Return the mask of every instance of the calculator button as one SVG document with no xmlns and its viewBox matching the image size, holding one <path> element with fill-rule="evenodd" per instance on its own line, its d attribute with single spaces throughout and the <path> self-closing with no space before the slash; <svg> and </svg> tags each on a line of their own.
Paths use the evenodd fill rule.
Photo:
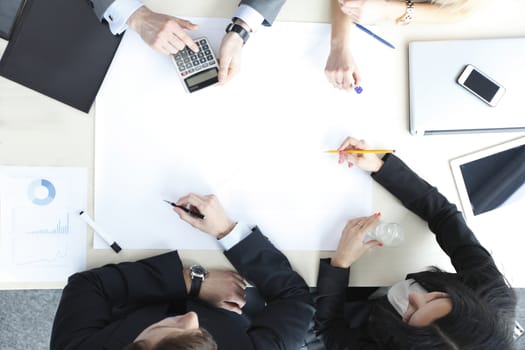
<svg viewBox="0 0 525 350">
<path fill-rule="evenodd" d="M 208 45 L 204 45 L 201 47 L 205 50 L 208 50 L 209 48 L 209 46 Z"/>
<path fill-rule="evenodd" d="M 208 64 L 207 63 L 203 63 L 202 66 L 202 68 L 204 68 L 208 67 Z"/>
<path fill-rule="evenodd" d="M 200 51 L 197 56 L 200 58 L 204 57 L 204 53 L 201 51 Z"/>
<path fill-rule="evenodd" d="M 199 65 L 199 61 L 198 60 L 194 60 L 193 62 L 192 60 L 192 64 L 195 66 Z"/>
<path fill-rule="evenodd" d="M 205 58 L 209 61 L 213 60 L 213 56 L 209 55 Z"/>
<path fill-rule="evenodd" d="M 206 55 L 211 55 L 211 51 L 209 50 L 205 50 L 204 53 Z"/>
<path fill-rule="evenodd" d="M 217 63 L 213 60 L 208 63 L 211 65 L 213 65 Z"/>
<path fill-rule="evenodd" d="M 190 59 L 186 57 L 186 59 L 185 57 L 183 61 L 186 65 L 187 64 L 190 62 Z"/>
<path fill-rule="evenodd" d="M 204 45 L 205 43 L 206 45 L 206 40 L 205 39 L 201 39 L 199 42 L 199 43 Z"/>
<path fill-rule="evenodd" d="M 204 58 L 200 58 L 200 63 L 202 63 L 206 62 L 206 59 Z"/>
<path fill-rule="evenodd" d="M 183 77 L 187 75 L 188 75 L 188 71 L 183 71 L 185 72 L 181 72 L 181 76 L 183 76 Z"/>
<path fill-rule="evenodd" d="M 195 69 L 195 71 L 199 71 L 203 68 L 200 66 L 196 66 Z"/>
<path fill-rule="evenodd" d="M 189 73 L 193 73 L 195 70 L 192 68 L 188 70 Z"/>
</svg>

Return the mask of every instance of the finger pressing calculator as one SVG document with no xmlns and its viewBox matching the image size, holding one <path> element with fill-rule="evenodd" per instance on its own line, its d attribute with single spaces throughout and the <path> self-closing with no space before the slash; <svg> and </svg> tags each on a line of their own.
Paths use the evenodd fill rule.
<svg viewBox="0 0 525 350">
<path fill-rule="evenodd" d="M 190 48 L 186 47 L 182 50 L 171 56 L 178 72 L 179 77 L 186 91 L 190 93 L 194 92 L 218 82 L 218 62 L 207 38 L 202 37 L 195 40 L 195 42 L 199 48 L 199 52 L 193 52 Z"/>
</svg>

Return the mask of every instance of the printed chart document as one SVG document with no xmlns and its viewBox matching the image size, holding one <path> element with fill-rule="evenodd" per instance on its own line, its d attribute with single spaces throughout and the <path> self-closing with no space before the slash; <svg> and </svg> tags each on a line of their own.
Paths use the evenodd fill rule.
<svg viewBox="0 0 525 350">
<path fill-rule="evenodd" d="M 118 241 L 123 249 L 221 249 L 217 242 L 181 220 L 163 200 L 175 201 L 186 193 L 216 194 L 232 219 L 241 220 L 251 226 L 258 225 L 278 248 L 290 250 L 333 250 L 348 219 L 372 214 L 372 181 L 369 175 L 359 169 L 337 164 L 337 156 L 324 154 L 325 150 L 337 148 L 347 134 L 369 139 L 376 129 L 371 114 L 383 117 L 378 111 L 398 103 L 390 92 L 393 82 L 385 81 L 382 70 L 393 70 L 385 58 L 393 50 L 360 32 L 356 40 L 368 57 L 378 57 L 367 73 L 374 81 L 365 86 L 362 95 L 335 90 L 326 80 L 324 70 L 329 38 L 329 25 L 306 23 L 277 23 L 270 29 L 262 27 L 243 49 L 242 71 L 225 86 L 212 86 L 191 94 L 185 92 L 170 57 L 157 53 L 147 46 L 136 33 L 129 31 L 125 34 L 97 98 L 95 141 L 95 221 Z M 229 19 L 196 18 L 192 20 L 200 25 L 199 30 L 190 32 L 193 37 L 207 36 L 216 53 Z M 107 248 L 107 244 L 95 237 L 94 248 Z M 383 95 L 380 105 L 375 98 Z"/>
<path fill-rule="evenodd" d="M 69 275 L 85 269 L 86 261 L 86 227 L 76 213 L 86 207 L 87 181 L 87 169 L 74 167 L 34 167 L 0 166 L 0 281 L 53 281 L 65 281 Z"/>
</svg>

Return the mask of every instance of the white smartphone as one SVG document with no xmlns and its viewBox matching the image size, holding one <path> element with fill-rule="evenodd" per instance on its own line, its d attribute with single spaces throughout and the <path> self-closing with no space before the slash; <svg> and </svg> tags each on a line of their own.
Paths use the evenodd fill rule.
<svg viewBox="0 0 525 350">
<path fill-rule="evenodd" d="M 463 70 L 457 80 L 457 83 L 489 105 L 495 107 L 505 93 L 505 88 L 482 72 L 477 68 L 469 64 Z"/>
</svg>

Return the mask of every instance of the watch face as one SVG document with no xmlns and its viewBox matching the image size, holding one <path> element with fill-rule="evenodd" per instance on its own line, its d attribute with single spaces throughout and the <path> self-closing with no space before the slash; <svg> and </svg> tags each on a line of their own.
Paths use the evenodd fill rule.
<svg viewBox="0 0 525 350">
<path fill-rule="evenodd" d="M 192 278 L 195 277 L 197 277 L 203 279 L 208 275 L 208 271 L 203 267 L 199 265 L 193 265 L 191 266 L 190 267 L 190 273 Z"/>
</svg>

